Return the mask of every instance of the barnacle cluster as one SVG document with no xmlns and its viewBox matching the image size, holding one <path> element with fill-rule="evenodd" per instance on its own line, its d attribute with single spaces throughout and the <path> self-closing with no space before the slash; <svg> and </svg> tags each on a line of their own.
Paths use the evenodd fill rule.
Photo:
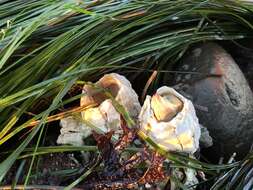
<svg viewBox="0 0 253 190">
<path fill-rule="evenodd" d="M 182 152 L 193 153 L 199 148 L 200 129 L 197 117 L 192 103 L 172 88 L 166 86 L 160 87 L 153 96 L 147 96 L 142 107 L 139 103 L 137 93 L 133 90 L 129 81 L 123 76 L 115 73 L 111 73 L 103 76 L 95 85 L 108 90 L 116 101 L 124 107 L 131 117 L 135 119 L 139 125 L 137 128 L 143 132 L 162 148 L 169 151 L 177 151 Z M 106 133 L 113 130 L 117 139 L 122 134 L 121 119 L 120 113 L 116 109 L 113 104 L 111 99 L 98 89 L 90 85 L 85 85 L 83 88 L 83 92 L 84 96 L 81 98 L 80 105 L 85 106 L 94 105 L 82 112 L 80 116 L 86 122 L 75 122 L 72 117 L 62 119 L 61 124 L 62 127 L 61 134 L 58 138 L 58 143 L 71 144 L 82 144 L 81 138 L 89 136 L 94 129 L 99 133 Z M 95 128 L 91 128 L 90 125 L 95 126 Z M 73 126 L 74 123 L 79 126 Z"/>
</svg>

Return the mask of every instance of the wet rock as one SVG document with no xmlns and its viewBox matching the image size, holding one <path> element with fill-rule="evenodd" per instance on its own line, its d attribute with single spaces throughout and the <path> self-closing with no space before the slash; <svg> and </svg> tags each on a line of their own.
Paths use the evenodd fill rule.
<svg viewBox="0 0 253 190">
<path fill-rule="evenodd" d="M 198 116 L 201 124 L 207 127 L 213 139 L 214 144 L 211 148 L 212 155 L 220 157 L 222 156 L 229 157 L 235 151 L 240 159 L 248 152 L 253 141 L 253 94 L 243 74 L 231 56 L 221 47 L 213 43 L 206 43 L 195 47 L 190 50 L 183 60 L 181 65 L 177 69 L 177 70 L 190 73 L 178 74 L 175 78 L 175 84 L 185 83 L 182 85 L 176 85 L 185 93 L 191 96 L 193 101 L 196 106 Z"/>
</svg>

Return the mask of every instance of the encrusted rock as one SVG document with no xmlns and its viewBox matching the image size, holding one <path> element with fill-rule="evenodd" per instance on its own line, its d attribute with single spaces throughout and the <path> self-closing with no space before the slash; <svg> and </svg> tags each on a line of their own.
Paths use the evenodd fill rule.
<svg viewBox="0 0 253 190">
<path fill-rule="evenodd" d="M 199 145 L 200 131 L 200 127 L 195 112 L 192 102 L 182 96 L 173 89 L 165 86 L 158 89 L 155 95 L 151 96 L 147 96 L 139 116 L 140 126 L 140 130 L 150 137 L 154 142 L 158 144 L 164 149 L 170 151 L 177 151 L 181 152 L 194 153 L 198 149 Z"/>
<path fill-rule="evenodd" d="M 191 96 L 195 105 L 201 106 L 206 109 L 197 109 L 197 114 L 201 124 L 207 127 L 213 139 L 214 145 L 211 150 L 213 157 L 218 156 L 216 157 L 224 156 L 229 157 L 235 151 L 240 158 L 247 153 L 253 141 L 253 94 L 242 72 L 229 54 L 221 47 L 213 43 L 207 43 L 195 47 L 190 50 L 182 62 L 182 64 L 176 70 L 187 72 L 190 74 L 178 74 L 176 77 L 176 84 L 184 83 L 182 88 L 186 94 Z"/>
</svg>

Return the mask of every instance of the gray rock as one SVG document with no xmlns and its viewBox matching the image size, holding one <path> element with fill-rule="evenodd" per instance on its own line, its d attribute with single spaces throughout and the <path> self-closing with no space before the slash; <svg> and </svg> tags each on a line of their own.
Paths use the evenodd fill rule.
<svg viewBox="0 0 253 190">
<path fill-rule="evenodd" d="M 198 109 L 198 106 L 196 108 L 200 123 L 207 127 L 213 139 L 212 153 L 218 153 L 217 156 L 221 156 L 230 157 L 234 151 L 241 158 L 248 152 L 253 141 L 253 94 L 243 74 L 231 56 L 222 48 L 216 44 L 212 43 L 206 43 L 193 48 L 188 52 L 177 70 L 185 72 L 192 72 L 187 74 L 178 74 L 175 78 L 175 84 L 183 83 L 187 84 L 180 88 L 187 94 L 191 96 L 194 103 L 195 104 L 205 108 L 206 109 Z"/>
<path fill-rule="evenodd" d="M 212 137 L 211 137 L 207 128 L 201 125 L 201 134 L 200 139 L 199 141 L 201 149 L 202 147 L 205 148 L 211 147 L 213 144 L 213 142 Z"/>
</svg>

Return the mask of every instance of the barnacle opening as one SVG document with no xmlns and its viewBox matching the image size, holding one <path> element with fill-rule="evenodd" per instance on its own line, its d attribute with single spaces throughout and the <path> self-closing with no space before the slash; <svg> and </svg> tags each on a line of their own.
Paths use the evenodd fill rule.
<svg viewBox="0 0 253 190">
<path fill-rule="evenodd" d="M 102 90 L 100 89 L 95 88 L 89 85 L 85 85 L 84 88 L 83 93 L 86 95 L 82 98 L 81 103 L 82 106 L 87 106 L 92 104 L 96 104 L 98 105 L 105 101 L 108 98 Z M 117 96 L 120 89 L 119 84 L 115 80 L 111 78 L 107 78 L 106 80 L 100 81 L 98 82 L 97 86 L 98 86 L 105 89 L 109 91 L 114 98 Z"/>
<path fill-rule="evenodd" d="M 173 94 L 168 92 L 160 94 L 156 93 L 156 94 L 152 96 L 151 101 L 151 107 L 154 113 L 155 118 L 160 122 L 167 122 L 169 121 L 177 115 L 183 108 L 183 104 L 182 100 Z"/>
</svg>

